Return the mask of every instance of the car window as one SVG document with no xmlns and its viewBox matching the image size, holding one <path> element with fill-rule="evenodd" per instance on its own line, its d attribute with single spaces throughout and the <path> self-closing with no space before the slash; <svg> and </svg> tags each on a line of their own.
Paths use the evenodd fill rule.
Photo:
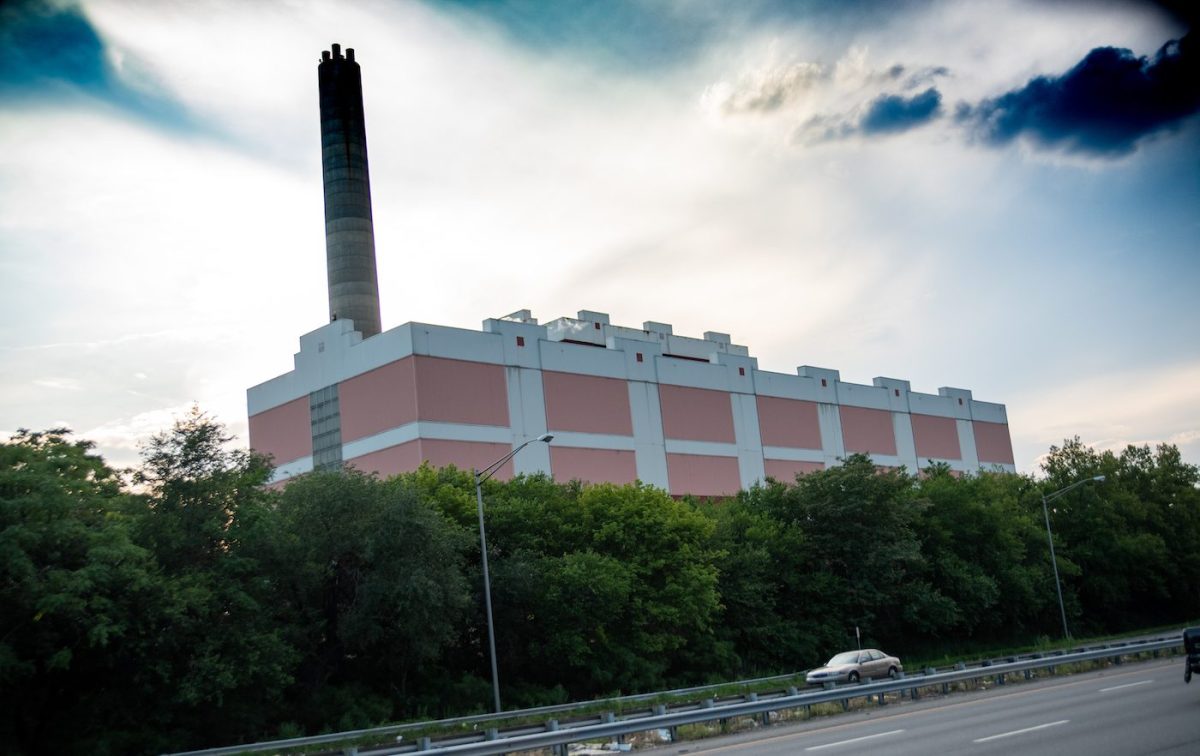
<svg viewBox="0 0 1200 756">
<path fill-rule="evenodd" d="M 884 655 L 880 651 L 876 650 L 872 650 L 870 653 L 871 660 L 876 661 L 883 659 Z"/>
</svg>

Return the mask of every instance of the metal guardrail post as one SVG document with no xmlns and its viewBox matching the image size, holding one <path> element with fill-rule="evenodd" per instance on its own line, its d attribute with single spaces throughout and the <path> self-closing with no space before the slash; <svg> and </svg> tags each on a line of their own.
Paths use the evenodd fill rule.
<svg viewBox="0 0 1200 756">
<path fill-rule="evenodd" d="M 417 739 L 417 751 L 426 751 L 430 750 L 431 746 L 431 738 L 423 736 Z"/>
<path fill-rule="evenodd" d="M 558 744 L 552 747 L 552 752 L 554 756 L 567 756 L 568 744 Z M 558 731 L 561 728 L 557 719 L 550 719 L 546 724 L 547 731 L 554 732 Z"/>
<path fill-rule="evenodd" d="M 763 711 L 760 720 L 763 726 L 770 726 L 770 712 Z M 747 695 L 746 700 L 749 702 L 757 702 L 759 698 L 757 693 L 752 692 Z"/>
<path fill-rule="evenodd" d="M 667 712 L 667 705 L 659 703 L 653 707 L 653 714 L 656 716 L 664 716 Z M 669 726 L 667 729 L 669 734 L 670 740 L 673 743 L 678 741 L 678 728 L 675 726 Z"/>
</svg>

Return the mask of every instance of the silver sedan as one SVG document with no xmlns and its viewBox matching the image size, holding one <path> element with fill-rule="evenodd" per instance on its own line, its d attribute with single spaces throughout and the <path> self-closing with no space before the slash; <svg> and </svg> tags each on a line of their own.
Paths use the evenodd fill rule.
<svg viewBox="0 0 1200 756">
<path fill-rule="evenodd" d="M 809 671 L 806 676 L 806 684 L 817 685 L 827 682 L 847 682 L 854 683 L 866 678 L 880 679 L 886 677 L 895 678 L 904 670 L 899 658 L 887 655 L 876 649 L 862 649 L 838 654 L 829 660 L 825 666 Z"/>
</svg>

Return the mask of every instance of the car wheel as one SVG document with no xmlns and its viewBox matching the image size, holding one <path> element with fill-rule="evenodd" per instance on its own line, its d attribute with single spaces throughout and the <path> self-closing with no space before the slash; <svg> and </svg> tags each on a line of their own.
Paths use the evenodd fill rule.
<svg viewBox="0 0 1200 756">
<path fill-rule="evenodd" d="M 860 677 L 858 671 L 851 671 L 848 676 L 848 682 L 855 683 L 859 682 Z"/>
<path fill-rule="evenodd" d="M 897 667 L 893 666 L 889 668 L 888 674 L 889 678 L 895 680 L 898 676 L 898 672 Z"/>
</svg>

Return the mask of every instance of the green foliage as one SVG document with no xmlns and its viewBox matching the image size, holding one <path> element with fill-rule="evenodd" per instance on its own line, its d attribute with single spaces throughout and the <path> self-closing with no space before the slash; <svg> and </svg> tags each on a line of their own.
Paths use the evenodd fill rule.
<svg viewBox="0 0 1200 756">
<path fill-rule="evenodd" d="M 97 752 L 117 752 L 137 718 L 104 693 L 104 681 L 142 673 L 128 666 L 151 647 L 147 641 L 148 617 L 163 603 L 162 589 L 156 584 L 151 556 L 130 540 L 128 523 L 119 510 L 122 499 L 117 475 L 92 453 L 88 442 L 70 440 L 63 429 L 39 433 L 19 432 L 0 448 L 0 700 L 6 701 L 0 724 L 0 741 L 16 752 L 79 750 L 106 727 L 111 743 Z"/>
<path fill-rule="evenodd" d="M 263 487 L 271 475 L 268 463 L 259 456 L 228 447 L 231 439 L 222 425 L 195 409 L 168 430 L 152 437 L 143 452 L 143 464 L 132 477 L 141 492 L 129 498 L 126 508 L 135 541 L 154 555 L 167 600 L 153 630 L 158 648 L 156 678 L 162 689 L 155 694 L 161 710 L 170 713 L 159 725 L 184 742 L 201 742 L 199 738 L 228 740 L 269 732 L 263 717 L 282 714 L 283 692 L 291 682 L 296 653 L 273 618 L 274 588 L 259 559 L 272 531 L 275 495 Z"/>
<path fill-rule="evenodd" d="M 1074 438 L 1051 450 L 1043 466 L 1047 476 L 1043 489 L 1047 495 L 1078 481 L 1104 474 L 1105 482 L 1081 486 L 1051 501 L 1050 512 L 1058 555 L 1072 567 L 1064 577 L 1064 589 L 1070 596 L 1068 611 L 1074 628 L 1082 632 L 1108 631 L 1161 623 L 1177 617 L 1195 616 L 1200 608 L 1199 570 L 1200 549 L 1200 469 L 1182 462 L 1177 448 L 1167 445 L 1151 448 L 1130 446 L 1118 454 L 1093 450 Z"/>
<path fill-rule="evenodd" d="M 652 689 L 690 672 L 690 651 L 711 644 L 712 620 L 718 608 L 717 574 L 710 542 L 713 524 L 689 505 L 672 499 L 659 489 L 638 485 L 560 485 L 541 475 L 502 483 L 489 481 L 485 493 L 498 653 L 502 680 L 528 680 L 544 691 L 564 686 L 573 698 L 615 691 Z M 540 696 L 530 696 L 524 703 L 545 702 Z"/>
<path fill-rule="evenodd" d="M 289 484 L 281 497 L 277 519 L 278 532 L 271 549 L 270 571 L 279 577 L 274 594 L 275 606 L 291 629 L 293 641 L 303 654 L 296 695 L 308 703 L 303 719 L 315 728 L 328 724 L 329 700 L 349 696 L 359 701 L 358 711 L 377 713 L 375 722 L 404 715 L 414 684 L 455 640 L 470 598 L 461 566 L 467 544 L 461 532 L 442 519 L 433 508 L 421 501 L 415 488 L 402 478 L 386 482 L 350 470 L 309 474 Z M 364 706 L 373 695 L 386 704 Z M 356 714 L 360 727 L 372 724 Z"/>
<path fill-rule="evenodd" d="M 921 483 L 921 494 L 929 501 L 921 519 L 922 551 L 926 556 L 933 584 L 957 606 L 953 622 L 938 635 L 960 640 L 980 635 L 996 640 L 1021 636 L 1040 627 L 1047 627 L 1056 605 L 1044 529 L 1033 512 L 1020 504 L 1031 482 L 1019 476 L 984 472 L 959 479 L 944 469 L 932 471 Z"/>
<path fill-rule="evenodd" d="M 0 740 L 12 752 L 153 753 L 365 727 L 405 718 L 435 718 L 488 709 L 491 690 L 474 480 L 468 471 L 427 467 L 385 480 L 348 470 L 303 475 L 276 491 L 265 459 L 230 447 L 226 429 L 196 410 L 150 442 L 129 484 L 65 431 L 22 432 L 0 446 Z M 1112 632 L 1200 617 L 1200 474 L 1170 446 L 1098 453 L 1074 439 L 1050 450 L 1043 480 L 988 471 L 960 477 L 940 465 L 921 474 L 880 470 L 864 455 L 787 483 L 771 481 L 724 501 L 676 500 L 654 487 L 558 483 L 542 475 L 485 481 L 483 490 L 501 690 L 508 708 L 795 671 L 812 666 L 861 639 L 915 661 L 942 656 L 949 649 L 1043 645 L 1062 634 L 1041 504 L 1047 493 L 1069 622 L 1076 633 Z M 1107 480 L 1056 492 L 1098 474 Z"/>
</svg>

